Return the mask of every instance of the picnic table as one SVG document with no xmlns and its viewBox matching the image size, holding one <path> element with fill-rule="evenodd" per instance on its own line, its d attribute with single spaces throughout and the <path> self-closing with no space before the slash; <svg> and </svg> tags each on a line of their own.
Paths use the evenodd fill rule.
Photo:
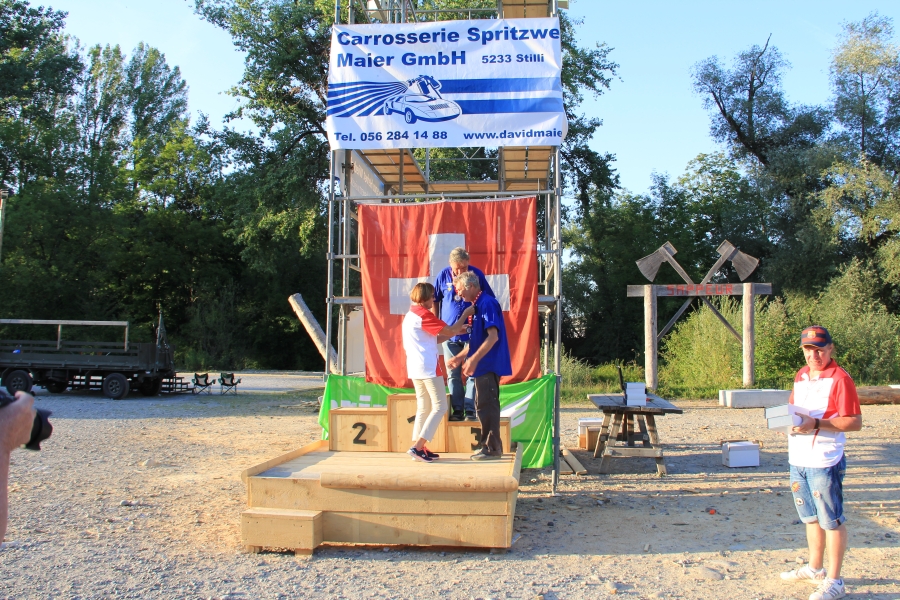
<svg viewBox="0 0 900 600">
<path fill-rule="evenodd" d="M 662 476 L 667 474 L 661 445 L 655 422 L 655 415 L 682 414 L 683 411 L 664 399 L 652 394 L 647 394 L 647 403 L 643 406 L 626 406 L 623 394 L 588 394 L 588 398 L 604 415 L 593 456 L 602 458 L 599 469 L 600 473 L 608 473 L 612 458 L 643 457 L 651 457 L 655 459 L 658 474 Z M 616 445 L 617 441 L 625 442 L 625 446 Z M 641 447 L 636 446 L 635 442 L 641 442 Z"/>
</svg>

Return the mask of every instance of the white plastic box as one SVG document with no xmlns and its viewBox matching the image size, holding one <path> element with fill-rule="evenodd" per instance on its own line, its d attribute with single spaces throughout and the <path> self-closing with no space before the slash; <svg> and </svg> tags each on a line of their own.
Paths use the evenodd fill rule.
<svg viewBox="0 0 900 600">
<path fill-rule="evenodd" d="M 637 382 L 628 382 L 626 384 L 625 397 L 627 406 L 645 406 L 647 397 L 646 394 L 646 387 L 645 383 Z"/>
<path fill-rule="evenodd" d="M 792 428 L 799 425 L 802 421 L 799 415 L 807 415 L 808 411 L 805 409 L 792 404 L 785 404 L 764 409 L 767 420 L 767 425 L 770 430 L 780 431 L 787 434 L 791 433 Z"/>
<path fill-rule="evenodd" d="M 760 462 L 759 451 L 759 444 L 749 441 L 740 441 L 738 442 L 725 442 L 722 446 L 722 462 L 724 466 L 732 468 L 741 467 L 754 467 L 759 466 Z"/>
</svg>

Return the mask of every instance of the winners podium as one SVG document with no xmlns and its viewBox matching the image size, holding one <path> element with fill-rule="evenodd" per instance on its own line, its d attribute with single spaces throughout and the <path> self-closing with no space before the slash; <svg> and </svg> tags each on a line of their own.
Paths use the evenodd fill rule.
<svg viewBox="0 0 900 600">
<path fill-rule="evenodd" d="M 406 452 L 413 444 L 412 435 L 417 406 L 415 394 L 393 394 L 388 397 L 387 407 L 365 408 L 337 408 L 330 411 L 330 429 L 329 449 L 334 451 L 373 452 Z M 474 453 L 482 448 L 482 435 L 480 423 L 476 421 L 449 421 L 446 413 L 432 441 L 427 446 L 435 453 Z M 505 452 L 511 448 L 509 419 L 501 416 L 501 437 Z"/>
<path fill-rule="evenodd" d="M 429 448 L 442 456 L 432 463 L 415 462 L 406 452 L 411 445 L 416 406 L 415 394 L 391 394 L 386 407 L 331 409 L 329 440 L 316 442 L 245 470 L 241 476 L 247 487 L 248 505 L 241 518 L 242 543 L 250 553 L 267 549 L 284 549 L 307 555 L 321 543 L 390 544 L 508 548 L 511 544 L 522 452 L 521 446 L 511 453 L 509 419 L 502 418 L 501 433 L 506 454 L 497 461 L 471 461 L 469 457 L 481 448 L 481 430 L 479 422 L 450 422 L 445 415 Z"/>
</svg>

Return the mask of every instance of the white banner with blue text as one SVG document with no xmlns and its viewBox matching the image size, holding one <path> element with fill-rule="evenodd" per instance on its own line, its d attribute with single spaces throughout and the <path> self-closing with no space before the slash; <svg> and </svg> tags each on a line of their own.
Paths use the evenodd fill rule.
<svg viewBox="0 0 900 600">
<path fill-rule="evenodd" d="M 561 72 L 560 26 L 557 18 L 451 21 L 420 23 L 333 26 L 331 49 L 326 126 L 331 149 L 366 149 L 435 147 L 560 145 L 567 132 L 560 76 Z"/>
</svg>

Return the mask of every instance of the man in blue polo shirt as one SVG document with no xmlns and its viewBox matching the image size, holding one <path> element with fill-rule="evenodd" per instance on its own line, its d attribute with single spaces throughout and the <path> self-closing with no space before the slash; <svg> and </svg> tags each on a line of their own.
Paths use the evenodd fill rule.
<svg viewBox="0 0 900 600">
<path fill-rule="evenodd" d="M 499 381 L 501 376 L 512 374 L 511 363 L 504 319 L 500 304 L 495 298 L 484 293 L 480 287 L 477 275 L 470 271 L 464 271 L 454 278 L 455 289 L 466 302 L 474 304 L 475 312 L 470 318 L 470 335 L 467 347 L 449 361 L 448 366 L 453 367 L 461 366 L 464 374 L 475 381 L 475 403 L 478 418 L 481 424 L 483 446 L 480 452 L 472 456 L 472 460 L 492 460 L 502 458 L 503 450 L 500 429 Z"/>
<path fill-rule="evenodd" d="M 469 254 L 464 248 L 458 247 L 451 251 L 449 258 L 449 267 L 443 269 L 438 275 L 434 283 L 435 291 L 433 313 L 446 323 L 456 323 L 467 304 L 455 291 L 453 280 L 455 276 L 467 271 L 476 274 L 482 292 L 492 297 L 495 296 L 482 271 L 475 267 L 469 265 Z M 474 381 L 470 378 L 464 387 L 462 380 L 462 367 L 449 368 L 449 360 L 461 352 L 469 338 L 467 333 L 450 338 L 442 344 L 445 362 L 448 366 L 448 382 L 451 399 L 451 412 L 449 421 L 476 420 L 474 399 L 475 395 Z"/>
</svg>

